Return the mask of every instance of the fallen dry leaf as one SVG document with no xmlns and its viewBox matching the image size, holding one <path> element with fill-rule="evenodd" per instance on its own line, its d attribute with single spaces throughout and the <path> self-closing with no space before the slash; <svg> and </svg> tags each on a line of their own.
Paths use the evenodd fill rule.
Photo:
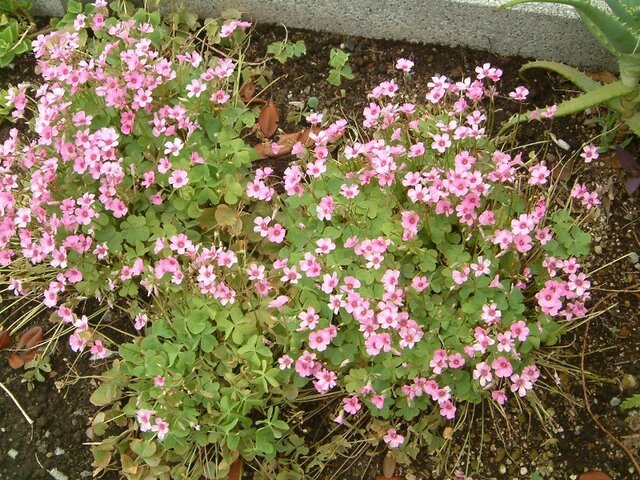
<svg viewBox="0 0 640 480">
<path fill-rule="evenodd" d="M 278 127 L 279 121 L 279 114 L 276 106 L 274 102 L 270 100 L 261 112 L 258 119 L 258 123 L 261 131 L 266 137 L 271 137 L 276 131 Z"/>
<path fill-rule="evenodd" d="M 238 457 L 231 466 L 228 478 L 228 480 L 240 480 L 240 479 L 242 475 L 242 458 Z"/>
<path fill-rule="evenodd" d="M 8 347 L 11 343 L 11 337 L 8 331 L 5 330 L 0 333 L 0 349 L 3 349 Z"/>
<path fill-rule="evenodd" d="M 602 472 L 598 471 L 592 471 L 590 472 L 586 472 L 582 474 L 579 476 L 579 480 L 612 480 L 610 476 Z"/>
<path fill-rule="evenodd" d="M 274 151 L 271 143 L 261 143 L 254 146 L 254 148 L 258 154 L 258 159 L 261 160 L 268 158 L 272 158 L 284 156 L 290 154 L 294 145 L 298 142 L 302 143 L 304 147 L 309 147 L 313 145 L 313 141 L 309 137 L 311 132 L 317 133 L 320 129 L 317 127 L 311 127 L 298 132 L 282 134 L 278 136 L 277 144 L 279 148 L 278 148 L 277 152 Z"/>
<path fill-rule="evenodd" d="M 615 152 L 611 152 L 600 156 L 600 160 L 611 167 L 612 168 L 618 169 L 622 168 L 622 164 L 621 164 L 616 155 Z"/>
<path fill-rule="evenodd" d="M 239 92 L 240 97 L 245 103 L 249 103 L 253 98 L 255 94 L 256 90 L 256 86 L 252 78 L 250 80 L 244 83 L 240 89 Z"/>
<path fill-rule="evenodd" d="M 389 478 L 393 476 L 395 472 L 396 466 L 396 461 L 394 457 L 388 454 L 384 457 L 382 468 L 383 472 L 383 476 Z"/>
<path fill-rule="evenodd" d="M 40 342 L 43 338 L 43 333 L 42 328 L 37 326 L 38 327 L 33 327 L 23 333 L 19 339 L 17 343 L 17 349 L 24 349 L 28 350 L 32 348 Z"/>
<path fill-rule="evenodd" d="M 563 182 L 567 182 L 570 180 L 573 170 L 574 164 L 574 160 L 572 159 L 568 162 L 563 162 L 559 161 L 553 164 L 552 173 L 552 177 Z"/>
<path fill-rule="evenodd" d="M 25 363 L 25 362 L 22 357 L 14 353 L 13 353 L 9 355 L 8 360 L 9 366 L 14 369 L 18 369 L 22 367 Z"/>
<path fill-rule="evenodd" d="M 597 71 L 593 72 L 587 72 L 587 76 L 588 76 L 592 79 L 606 84 L 615 82 L 619 79 L 612 73 L 607 71 Z"/>
</svg>

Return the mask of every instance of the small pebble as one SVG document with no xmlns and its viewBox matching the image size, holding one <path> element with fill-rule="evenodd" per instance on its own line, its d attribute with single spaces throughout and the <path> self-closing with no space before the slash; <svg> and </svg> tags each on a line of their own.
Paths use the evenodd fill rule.
<svg viewBox="0 0 640 480">
<path fill-rule="evenodd" d="M 620 405 L 621 404 L 621 400 L 619 398 L 615 397 L 612 397 L 609 403 L 612 407 L 616 407 Z"/>
<path fill-rule="evenodd" d="M 503 464 L 502 463 L 499 467 L 499 473 L 504 474 L 506 473 L 507 469 L 505 465 Z"/>
<path fill-rule="evenodd" d="M 9 457 L 10 457 L 15 460 L 19 453 L 18 451 L 14 449 L 10 449 L 7 453 Z"/>
<path fill-rule="evenodd" d="M 57 446 L 54 452 L 56 456 L 60 456 L 65 454 L 65 450 Z"/>
<path fill-rule="evenodd" d="M 640 259 L 638 254 L 635 252 L 630 252 L 629 256 L 628 257 L 629 261 L 633 264 L 637 264 L 638 263 Z"/>
<path fill-rule="evenodd" d="M 596 245 L 594 248 L 594 252 L 599 255 L 600 254 L 601 254 L 603 250 L 601 246 L 600 245 Z"/>
<path fill-rule="evenodd" d="M 520 470 L 520 474 L 522 475 L 526 475 L 528 473 L 528 469 L 526 467 L 522 467 Z"/>
<path fill-rule="evenodd" d="M 65 474 L 58 470 L 58 469 L 55 468 L 47 472 L 56 480 L 68 480 L 68 478 Z"/>
</svg>

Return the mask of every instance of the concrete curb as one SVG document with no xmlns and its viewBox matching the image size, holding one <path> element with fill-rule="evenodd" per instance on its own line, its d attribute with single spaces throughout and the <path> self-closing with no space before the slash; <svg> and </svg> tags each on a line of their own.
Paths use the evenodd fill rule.
<svg viewBox="0 0 640 480">
<path fill-rule="evenodd" d="M 246 13 L 247 17 L 261 23 L 284 24 L 291 27 L 374 38 L 390 39 L 478 48 L 502 55 L 519 55 L 536 59 L 560 61 L 580 67 L 616 69 L 616 61 L 591 35 L 572 8 L 554 4 L 528 4 L 505 10 L 496 9 L 507 0 L 350 0 L 343 1 L 326 0 L 185 0 L 186 5 L 203 17 L 214 16 L 226 8 L 236 8 Z M 37 14 L 56 16 L 63 14 L 65 0 L 34 0 Z"/>
</svg>

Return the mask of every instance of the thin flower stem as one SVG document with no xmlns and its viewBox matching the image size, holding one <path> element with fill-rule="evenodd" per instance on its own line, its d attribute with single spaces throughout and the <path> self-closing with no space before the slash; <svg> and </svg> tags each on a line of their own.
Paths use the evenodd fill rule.
<svg viewBox="0 0 640 480">
<path fill-rule="evenodd" d="M 593 274 L 618 262 L 619 261 L 624 259 L 632 255 L 632 252 L 630 252 L 616 259 L 615 259 L 608 263 L 599 267 L 598 268 L 587 273 L 587 274 L 590 278 Z"/>
<path fill-rule="evenodd" d="M 5 385 L 1 382 L 0 381 L 0 386 L 11 399 L 20 411 L 25 419 L 29 424 L 29 425 L 33 425 L 33 421 L 22 407 L 15 397 L 14 396 Z"/>
</svg>

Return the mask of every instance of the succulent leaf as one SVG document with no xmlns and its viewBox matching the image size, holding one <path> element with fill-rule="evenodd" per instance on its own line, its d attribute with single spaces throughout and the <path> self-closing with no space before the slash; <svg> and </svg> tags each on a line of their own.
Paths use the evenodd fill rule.
<svg viewBox="0 0 640 480">
<path fill-rule="evenodd" d="M 633 131 L 636 135 L 640 136 L 640 111 L 629 118 L 624 119 L 625 124 L 629 127 L 631 131 Z"/>
<path fill-rule="evenodd" d="M 626 25 L 616 17 L 608 12 L 594 6 L 590 3 L 583 0 L 512 0 L 499 7 L 505 8 L 520 4 L 529 3 L 558 3 L 574 7 L 578 12 L 582 20 L 599 42 L 613 54 L 618 56 L 635 52 L 639 39 L 631 27 Z"/>
<path fill-rule="evenodd" d="M 623 23 L 634 30 L 635 30 L 636 36 L 640 30 L 640 5 L 636 2 L 629 2 L 622 0 L 604 0 L 612 11 L 620 20 Z"/>
<path fill-rule="evenodd" d="M 558 62 L 546 61 L 533 61 L 522 66 L 519 71 L 520 75 L 527 70 L 534 68 L 542 68 L 553 71 L 564 77 L 585 92 L 593 90 L 601 86 L 602 84 L 594 80 L 584 73 L 577 69 Z"/>
</svg>

